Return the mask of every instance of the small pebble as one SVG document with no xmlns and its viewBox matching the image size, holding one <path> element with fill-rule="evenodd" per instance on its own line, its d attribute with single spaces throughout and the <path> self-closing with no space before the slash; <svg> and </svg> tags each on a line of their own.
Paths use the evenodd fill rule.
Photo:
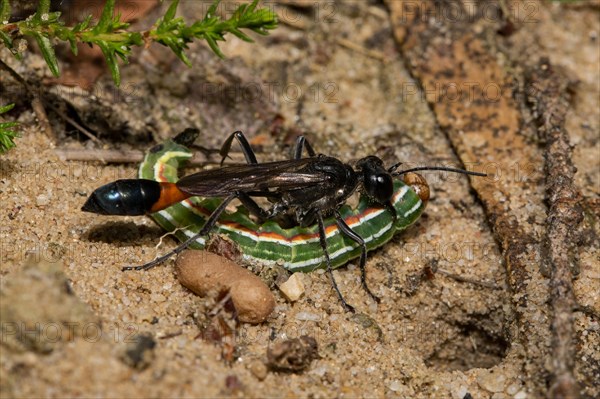
<svg viewBox="0 0 600 399">
<path fill-rule="evenodd" d="M 518 392 L 521 387 L 521 385 L 517 383 L 513 383 L 506 388 L 506 393 L 513 396 Z"/>
<path fill-rule="evenodd" d="M 396 392 L 401 390 L 402 388 L 402 383 L 401 383 L 397 380 L 393 380 L 390 384 L 389 386 L 390 390 Z"/>
<path fill-rule="evenodd" d="M 324 377 L 328 370 L 328 367 L 325 365 L 323 365 L 311 370 L 311 374 L 315 375 L 319 377 Z"/>
<path fill-rule="evenodd" d="M 295 319 L 301 321 L 312 321 L 317 322 L 321 320 L 321 316 L 317 314 L 313 313 L 305 312 L 299 312 L 295 315 Z"/>
<path fill-rule="evenodd" d="M 480 373 L 477 377 L 477 382 L 480 387 L 490 392 L 496 393 L 497 392 L 503 392 L 506 384 L 506 376 L 500 373 L 500 371 L 492 372 L 485 370 Z"/>
<path fill-rule="evenodd" d="M 452 397 L 455 399 L 463 399 L 468 392 L 468 387 L 462 384 L 456 384 L 458 385 L 453 385 L 451 389 Z"/>
<path fill-rule="evenodd" d="M 258 360 L 253 360 L 248 366 L 249 371 L 251 372 L 253 376 L 257 378 L 259 381 L 263 381 L 267 376 L 268 372 L 268 370 L 266 366 L 263 362 Z"/>
<path fill-rule="evenodd" d="M 164 295 L 157 293 L 153 293 L 152 295 L 151 293 L 150 300 L 153 302 L 161 303 L 166 301 L 166 297 Z"/>
<path fill-rule="evenodd" d="M 45 206 L 49 204 L 50 202 L 50 200 L 48 196 L 43 194 L 36 196 L 36 205 L 39 206 Z"/>
<path fill-rule="evenodd" d="M 520 391 L 514 395 L 514 399 L 526 399 L 527 397 L 527 393 L 524 391 Z"/>
<path fill-rule="evenodd" d="M 153 318 L 155 317 L 153 312 L 150 308 L 146 307 L 141 307 L 143 308 L 139 308 L 139 310 L 137 313 L 138 320 L 141 322 L 148 322 L 148 323 L 152 322 Z"/>
<path fill-rule="evenodd" d="M 187 250 L 179 255 L 176 262 L 176 269 L 178 278 L 181 284 L 200 296 L 212 295 L 216 296 L 223 292 L 229 292 L 240 321 L 256 324 L 265 321 L 275 308 L 275 299 L 266 284 L 258 277 L 230 260 L 210 252 L 194 250 Z"/>
<path fill-rule="evenodd" d="M 279 288 L 286 298 L 292 302 L 297 301 L 303 294 L 305 292 L 305 288 L 300 273 L 294 273 L 289 277 L 287 281 L 279 285 Z"/>
</svg>

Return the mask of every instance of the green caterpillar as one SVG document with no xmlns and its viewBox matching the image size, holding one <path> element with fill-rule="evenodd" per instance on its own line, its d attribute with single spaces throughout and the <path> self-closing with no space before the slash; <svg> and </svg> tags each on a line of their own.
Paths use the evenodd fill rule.
<svg viewBox="0 0 600 399">
<path fill-rule="evenodd" d="M 326 260 L 319 239 L 318 226 L 283 228 L 274 220 L 259 224 L 249 217 L 248 211 L 240 205 L 234 213 L 224 212 L 211 233 L 226 235 L 239 246 L 245 260 L 265 264 L 281 262 L 286 269 L 295 272 L 300 271 L 305 272 L 326 267 Z M 368 250 L 382 246 L 392 238 L 394 234 L 404 230 L 414 223 L 421 215 L 429 197 L 429 189 L 424 178 L 414 173 L 406 173 L 403 180 L 394 179 L 394 192 L 391 202 L 396 212 L 396 219 L 391 211 L 373 202 L 365 195 L 361 195 L 356 209 L 345 205 L 338 210 L 347 225 L 364 240 Z M 190 238 L 200 230 L 210 215 L 221 202 L 219 198 L 209 198 L 191 197 L 150 215 L 164 229 L 171 232 L 182 242 Z M 146 156 L 139 169 L 139 178 L 172 183 L 178 181 L 178 168 L 192 157 L 191 151 L 186 147 L 172 140 L 168 141 L 152 149 Z M 324 219 L 327 244 L 332 268 L 340 267 L 361 254 L 361 247 L 340 231 L 333 216 Z M 199 249 L 204 248 L 206 241 L 205 237 L 200 237 L 189 247 Z"/>
</svg>

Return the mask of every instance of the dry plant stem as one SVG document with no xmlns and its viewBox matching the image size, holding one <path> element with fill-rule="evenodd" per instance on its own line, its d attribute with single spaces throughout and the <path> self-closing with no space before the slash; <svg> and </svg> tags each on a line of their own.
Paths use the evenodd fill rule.
<svg viewBox="0 0 600 399">
<path fill-rule="evenodd" d="M 18 82 L 23 85 L 31 100 L 31 106 L 33 110 L 37 117 L 40 124 L 44 130 L 55 143 L 57 142 L 57 138 L 50 124 L 46 113 L 42 103 L 41 99 L 33 94 L 34 92 L 26 80 L 3 61 L 0 58 L 0 69 L 4 69 L 6 71 Z"/>
<path fill-rule="evenodd" d="M 33 91 L 27 81 L 9 66 L 0 59 L 0 67 L 10 73 L 13 78 L 24 86 L 31 99 L 31 105 L 43 129 L 48 133 L 55 143 L 57 143 L 57 138 L 55 133 L 52 129 L 45 110 L 44 105 L 48 106 L 62 118 L 74 126 L 82 133 L 92 140 L 101 145 L 104 144 L 90 132 L 74 120 L 65 114 L 49 102 L 44 100 L 43 96 L 39 97 L 33 94 Z"/>
<path fill-rule="evenodd" d="M 68 161 L 100 162 L 105 163 L 140 163 L 144 159 L 145 153 L 144 151 L 136 150 L 119 150 L 109 149 L 105 150 L 97 149 L 80 149 L 58 148 L 54 150 L 61 159 Z M 187 165 L 194 166 L 203 166 L 212 162 L 202 153 L 196 153 Z"/>
<path fill-rule="evenodd" d="M 71 118 L 59 109 L 46 100 L 45 103 L 49 107 L 64 120 L 72 125 L 88 138 L 100 145 L 103 145 L 103 142 L 95 136 L 89 131 L 75 120 Z"/>
<path fill-rule="evenodd" d="M 336 42 L 343 47 L 360 53 L 364 55 L 383 62 L 386 62 L 386 58 L 384 53 L 380 51 L 373 50 L 366 48 L 363 46 L 359 45 L 352 41 L 347 39 L 339 38 Z"/>
<path fill-rule="evenodd" d="M 144 157 L 144 152 L 137 150 L 119 150 L 109 149 L 105 150 L 97 149 L 82 149 L 60 148 L 56 148 L 55 152 L 61 160 L 70 161 L 97 162 L 108 163 L 138 163 L 142 161 Z"/>
<path fill-rule="evenodd" d="M 492 282 L 479 280 L 455 274 L 443 269 L 438 268 L 436 271 L 438 273 L 448 277 L 457 281 L 471 284 L 475 285 L 494 290 L 501 290 L 502 287 Z"/>
<path fill-rule="evenodd" d="M 183 334 L 183 332 L 182 330 L 178 330 L 161 336 L 156 337 L 159 339 L 164 340 L 172 338 L 179 336 Z"/>
<path fill-rule="evenodd" d="M 545 263 L 550 275 L 550 291 L 553 314 L 552 327 L 552 377 L 549 396 L 555 398 L 575 398 L 579 396 L 579 389 L 573 375 L 574 360 L 573 345 L 573 311 L 576 305 L 573 291 L 572 280 L 573 260 L 570 254 L 575 245 L 574 240 L 574 233 L 583 219 L 580 194 L 573 182 L 575 170 L 572 160 L 568 133 L 565 128 L 565 116 L 568 109 L 566 94 L 567 78 L 553 69 L 547 60 L 542 60 L 529 73 L 529 86 L 532 90 L 529 101 L 537 118 L 539 136 L 545 140 L 546 194 L 549 208 L 546 223 L 546 240 Z"/>
<path fill-rule="evenodd" d="M 600 3 L 596 0 L 578 0 L 580 1 L 572 2 L 565 2 L 562 6 L 569 8 L 576 9 L 588 9 L 598 11 L 600 10 Z"/>
</svg>

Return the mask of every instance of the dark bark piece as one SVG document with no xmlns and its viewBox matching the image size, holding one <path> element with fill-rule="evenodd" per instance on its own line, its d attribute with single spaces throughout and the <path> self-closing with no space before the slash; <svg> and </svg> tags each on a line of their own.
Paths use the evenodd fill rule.
<svg viewBox="0 0 600 399">
<path fill-rule="evenodd" d="M 573 311 L 576 305 L 572 286 L 574 263 L 571 254 L 575 244 L 575 233 L 583 219 L 580 194 L 573 182 L 576 169 L 573 164 L 571 147 L 568 133 L 565 128 L 566 113 L 568 109 L 567 88 L 569 80 L 553 68 L 547 59 L 542 59 L 538 65 L 528 72 L 528 85 L 531 89 L 529 100 L 537 120 L 539 135 L 546 143 L 545 152 L 546 192 L 549 210 L 546 222 L 546 249 L 544 253 L 544 262 L 550 277 L 551 303 L 553 312 L 552 329 L 552 377 L 549 394 L 556 398 L 578 398 L 579 388 L 573 376 L 574 361 L 573 350 Z"/>
</svg>

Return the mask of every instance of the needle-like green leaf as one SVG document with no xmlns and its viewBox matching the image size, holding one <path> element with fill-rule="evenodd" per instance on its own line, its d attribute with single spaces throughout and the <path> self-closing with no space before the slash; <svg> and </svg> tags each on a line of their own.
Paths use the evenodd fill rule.
<svg viewBox="0 0 600 399">
<path fill-rule="evenodd" d="M 99 20 L 94 24 L 91 16 L 72 27 L 65 26 L 60 19 L 60 12 L 50 12 L 50 0 L 40 0 L 36 13 L 25 20 L 8 23 L 10 15 L 10 6 L 8 0 L 0 0 L 0 35 L 0 39 L 18 58 L 19 54 L 15 39 L 24 36 L 33 37 L 37 42 L 44 58 L 54 76 L 59 76 L 59 65 L 54 49 L 54 41 L 63 41 L 68 42 L 73 53 L 77 56 L 77 43 L 84 43 L 98 46 L 104 55 L 116 85 L 120 84 L 120 72 L 117 58 L 126 63 L 133 47 L 143 45 L 153 41 L 169 47 L 185 64 L 191 67 L 191 63 L 185 53 L 188 48 L 188 44 L 198 39 L 206 41 L 210 47 L 219 57 L 225 58 L 217 42 L 225 40 L 225 35 L 229 33 L 247 42 L 253 41 L 242 29 L 248 29 L 264 35 L 277 26 L 277 17 L 271 10 L 258 8 L 258 0 L 240 5 L 228 20 L 217 15 L 219 0 L 215 0 L 208 9 L 203 19 L 194 22 L 189 25 L 181 17 L 177 17 L 178 0 L 172 1 L 164 16 L 158 20 L 150 30 L 141 32 L 129 32 L 129 24 L 120 20 L 121 16 L 115 13 L 115 0 L 107 0 Z"/>
<path fill-rule="evenodd" d="M 38 32 L 33 32 L 33 35 L 37 42 L 41 52 L 53 75 L 57 77 L 60 75 L 58 63 L 54 49 L 51 42 L 49 38 L 42 33 Z"/>
<path fill-rule="evenodd" d="M 18 126 L 18 122 L 0 122 L 0 153 L 3 153 L 7 151 L 11 148 L 15 146 L 14 138 L 20 137 L 19 133 L 12 128 Z M 7 112 L 13 108 L 15 104 L 10 104 L 0 108 L 0 114 Z"/>
<path fill-rule="evenodd" d="M 11 11 L 10 4 L 9 0 L 0 0 L 0 22 L 8 22 L 9 19 L 11 15 Z"/>
</svg>

